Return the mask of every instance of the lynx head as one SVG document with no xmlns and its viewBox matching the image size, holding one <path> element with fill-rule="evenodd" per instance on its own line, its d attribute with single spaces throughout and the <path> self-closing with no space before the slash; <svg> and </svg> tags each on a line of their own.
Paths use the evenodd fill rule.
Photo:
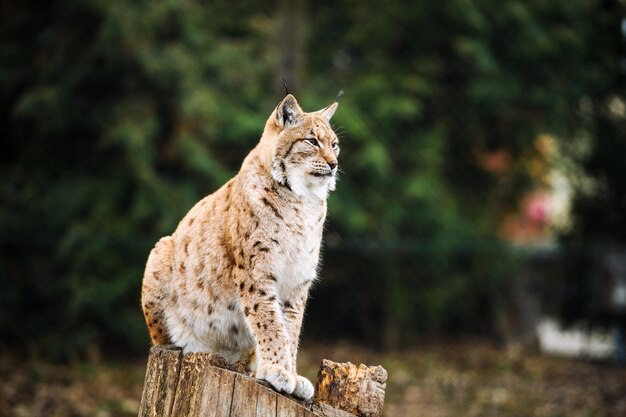
<svg viewBox="0 0 626 417">
<path fill-rule="evenodd" d="M 293 192 L 301 196 L 312 195 L 324 200 L 330 191 L 335 190 L 338 162 L 338 156 L 340 151 L 337 136 L 333 131 L 329 123 L 338 106 L 337 101 L 318 111 L 310 113 L 303 112 L 293 95 L 288 94 L 277 107 L 266 124 L 271 127 L 276 137 L 272 154 L 272 176 L 279 183 L 290 188 Z"/>
</svg>

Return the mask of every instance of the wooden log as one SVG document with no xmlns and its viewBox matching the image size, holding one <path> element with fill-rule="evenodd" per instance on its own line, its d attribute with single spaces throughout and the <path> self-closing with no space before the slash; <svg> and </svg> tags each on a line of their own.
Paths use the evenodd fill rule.
<svg viewBox="0 0 626 417">
<path fill-rule="evenodd" d="M 140 405 L 139 417 L 170 417 L 179 378 L 180 365 L 182 361 L 182 353 L 181 349 L 174 346 L 155 346 L 151 349 L 148 361 L 143 393 Z"/>
<path fill-rule="evenodd" d="M 355 417 L 345 411 L 336 409 L 325 403 L 302 402 L 292 397 L 279 394 L 270 387 L 268 383 L 250 377 L 245 374 L 245 363 L 229 364 L 220 355 L 208 353 L 182 354 L 181 349 L 173 346 L 155 346 L 150 350 L 142 399 L 140 404 L 139 417 L 268 417 Z"/>
<path fill-rule="evenodd" d="M 362 364 L 357 366 L 349 362 L 345 363 L 337 363 L 324 359 L 318 375 L 316 387 L 315 402 L 319 404 L 327 404 L 335 408 L 346 411 L 360 417 L 378 417 L 382 416 L 387 376 L 387 371 L 381 366 L 368 367 Z"/>
</svg>

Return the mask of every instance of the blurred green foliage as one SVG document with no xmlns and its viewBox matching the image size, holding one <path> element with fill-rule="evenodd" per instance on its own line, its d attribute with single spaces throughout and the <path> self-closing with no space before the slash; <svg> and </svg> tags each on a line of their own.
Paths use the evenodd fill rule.
<svg viewBox="0 0 626 417">
<path fill-rule="evenodd" d="M 298 96 L 306 111 L 326 106 L 340 87 L 347 92 L 334 119 L 342 141 L 342 178 L 331 200 L 323 280 L 313 294 L 304 334 L 332 337 L 346 335 L 372 343 L 402 344 L 420 335 L 460 332 L 497 333 L 496 313 L 508 303 L 506 287 L 515 260 L 497 236 L 498 225 L 532 183 L 525 160 L 537 153 L 534 142 L 539 133 L 550 133 L 566 141 L 582 128 L 578 102 L 602 88 L 613 49 L 595 47 L 599 34 L 619 33 L 611 6 L 586 0 L 439 2 L 325 0 L 308 5 L 307 25 L 306 70 Z M 141 352 L 148 345 L 139 303 L 140 283 L 146 256 L 157 238 L 171 233 L 190 206 L 231 177 L 260 135 L 265 119 L 279 100 L 275 71 L 281 52 L 277 38 L 277 4 L 268 3 L 182 0 L 157 2 L 87 1 L 71 0 L 45 3 L 8 1 L 2 8 L 0 20 L 0 122 L 2 129 L 0 200 L 0 343 L 57 356 L 75 355 L 90 346 Z M 512 161 L 506 172 L 492 172 L 479 163 L 479 154 L 505 150 Z"/>
</svg>

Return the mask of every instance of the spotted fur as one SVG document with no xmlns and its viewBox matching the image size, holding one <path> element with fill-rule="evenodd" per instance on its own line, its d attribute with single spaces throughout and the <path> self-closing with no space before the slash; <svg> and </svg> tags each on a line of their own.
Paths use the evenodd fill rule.
<svg viewBox="0 0 626 417">
<path fill-rule="evenodd" d="M 328 192 L 334 190 L 337 173 L 338 139 L 328 122 L 337 108 L 337 102 L 315 113 L 304 113 L 292 95 L 287 95 L 267 120 L 260 142 L 246 157 L 238 174 L 214 193 L 200 200 L 181 221 L 173 234 L 160 240 L 149 255 L 143 280 L 142 307 L 153 344 L 175 343 L 188 352 L 220 352 L 230 361 L 245 360 L 257 377 L 269 381 L 277 390 L 307 399 L 313 395 L 313 388 L 310 382 L 297 374 L 296 361 L 301 324 L 309 289 L 316 277 Z"/>
</svg>

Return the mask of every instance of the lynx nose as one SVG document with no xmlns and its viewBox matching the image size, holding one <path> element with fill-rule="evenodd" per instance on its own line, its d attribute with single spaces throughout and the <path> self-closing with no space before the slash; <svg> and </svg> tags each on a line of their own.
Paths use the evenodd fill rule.
<svg viewBox="0 0 626 417">
<path fill-rule="evenodd" d="M 332 171 L 338 164 L 337 161 L 327 161 L 327 163 L 329 166 Z"/>
</svg>

